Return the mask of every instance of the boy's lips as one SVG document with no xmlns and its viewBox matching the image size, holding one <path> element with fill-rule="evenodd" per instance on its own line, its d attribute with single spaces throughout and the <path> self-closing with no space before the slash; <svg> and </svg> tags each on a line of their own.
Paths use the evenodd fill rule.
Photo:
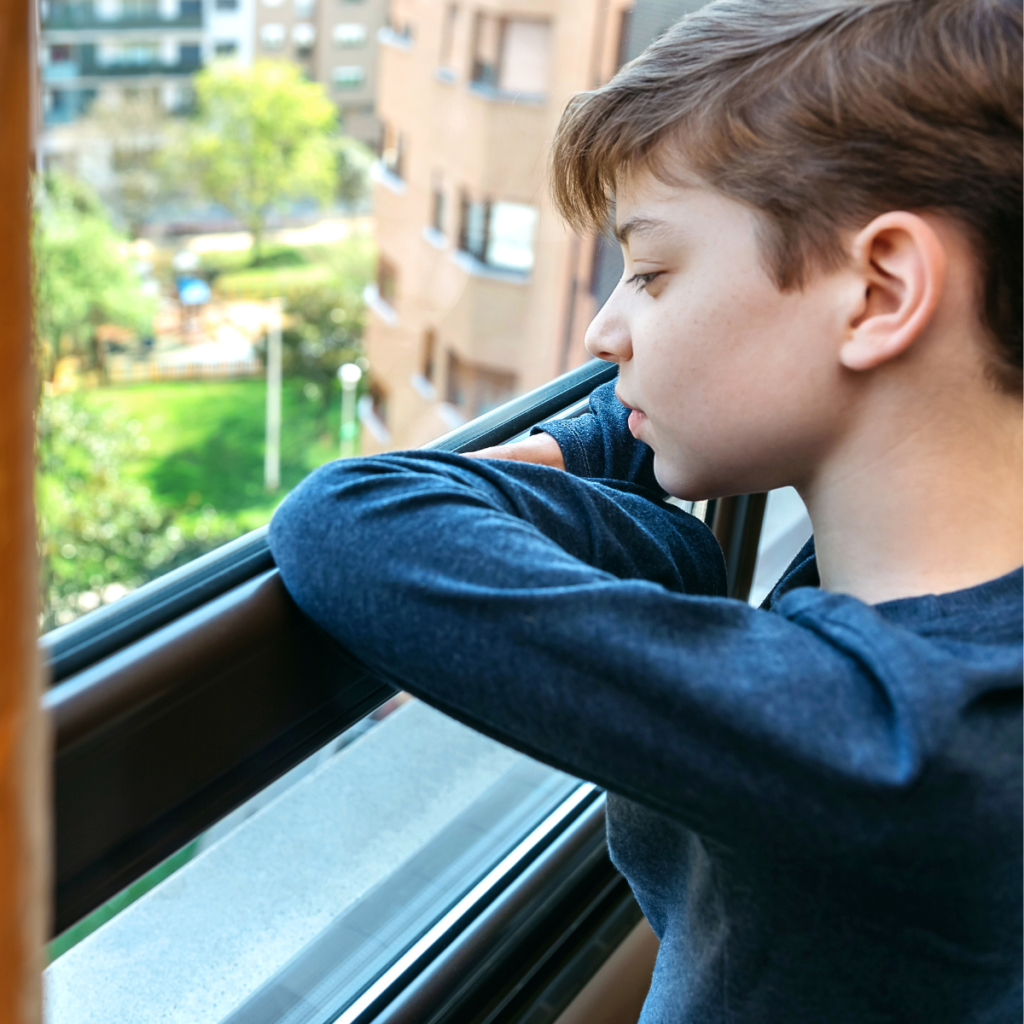
<svg viewBox="0 0 1024 1024">
<path fill-rule="evenodd" d="M 622 405 L 631 410 L 627 422 L 628 428 L 633 435 L 639 439 L 638 431 L 646 421 L 646 416 L 644 412 L 625 400 L 616 391 L 616 396 Z"/>
</svg>

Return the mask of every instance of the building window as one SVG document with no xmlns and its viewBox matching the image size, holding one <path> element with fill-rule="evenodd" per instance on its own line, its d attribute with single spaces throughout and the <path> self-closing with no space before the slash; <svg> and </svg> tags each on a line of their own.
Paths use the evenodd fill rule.
<svg viewBox="0 0 1024 1024">
<path fill-rule="evenodd" d="M 429 382 L 434 383 L 436 368 L 437 346 L 437 339 L 436 330 L 429 329 L 424 332 L 423 341 L 421 367 L 421 375 Z"/>
<path fill-rule="evenodd" d="M 279 23 L 266 23 L 260 27 L 260 37 L 262 45 L 265 50 L 280 50 L 284 45 L 286 37 L 286 30 L 284 25 Z"/>
<path fill-rule="evenodd" d="M 399 179 L 404 180 L 406 153 L 405 133 L 396 131 L 392 124 L 385 124 L 382 134 L 382 140 L 380 157 L 383 169 L 388 173 Z"/>
<path fill-rule="evenodd" d="M 502 18 L 479 13 L 475 19 L 471 79 L 476 84 L 503 92 L 541 96 L 547 92 L 550 43 L 550 22 Z"/>
<path fill-rule="evenodd" d="M 217 57 L 232 57 L 238 54 L 238 43 L 233 40 L 222 40 L 214 42 L 214 52 Z"/>
<path fill-rule="evenodd" d="M 365 25 L 358 23 L 341 23 L 335 25 L 332 30 L 332 36 L 335 46 L 339 48 L 359 48 L 364 46 L 367 40 L 367 29 Z"/>
<path fill-rule="evenodd" d="M 480 262 L 497 269 L 525 272 L 532 269 L 534 257 L 533 246 L 537 213 L 534 207 L 523 204 L 472 200 L 465 192 L 462 197 L 459 239 L 459 247 Z"/>
<path fill-rule="evenodd" d="M 387 393 L 376 380 L 372 380 L 369 387 L 369 394 L 371 401 L 371 411 L 381 425 L 387 428 L 388 422 L 388 404 Z"/>
<path fill-rule="evenodd" d="M 458 408 L 467 418 L 474 418 L 500 405 L 515 396 L 516 378 L 514 373 L 477 364 L 460 359 L 454 352 L 449 351 L 447 373 L 447 401 Z"/>
<path fill-rule="evenodd" d="M 443 180 L 440 175 L 435 174 L 432 188 L 431 207 L 431 227 L 441 234 L 445 234 L 446 208 L 446 194 Z"/>
<path fill-rule="evenodd" d="M 201 61 L 201 47 L 197 44 L 181 44 L 179 47 L 179 63 L 184 67 L 192 67 L 199 68 Z"/>
<path fill-rule="evenodd" d="M 297 16 L 301 18 L 310 18 L 315 8 L 316 0 L 294 0 L 294 5 Z"/>
<path fill-rule="evenodd" d="M 201 0 L 180 0 L 179 7 L 179 17 L 183 19 L 194 18 L 199 18 L 202 14 L 202 4 Z"/>
<path fill-rule="evenodd" d="M 459 9 L 457 4 L 452 3 L 447 6 L 442 29 L 440 60 L 440 67 L 449 68 L 453 65 L 454 41 Z"/>
<path fill-rule="evenodd" d="M 378 259 L 376 284 L 379 298 L 390 307 L 394 308 L 397 296 L 397 271 L 394 265 L 381 255 Z"/>
<path fill-rule="evenodd" d="M 633 8 L 622 10 L 620 15 L 619 34 L 617 43 L 616 62 L 616 71 L 628 61 L 633 15 Z"/>
<path fill-rule="evenodd" d="M 332 81 L 336 89 L 358 89 L 364 84 L 366 76 L 365 70 L 362 66 L 352 65 L 348 66 L 335 66 L 332 71 Z"/>
<path fill-rule="evenodd" d="M 262 0 L 264 6 L 272 8 L 281 6 L 284 0 Z"/>
<path fill-rule="evenodd" d="M 311 54 L 316 38 L 316 31 L 314 26 L 310 23 L 303 23 L 295 24 L 292 29 L 292 39 L 295 46 L 296 54 L 301 57 L 305 57 Z"/>
<path fill-rule="evenodd" d="M 239 0 L 215 0 L 215 8 L 217 11 L 230 12 L 237 11 L 239 7 Z"/>
</svg>

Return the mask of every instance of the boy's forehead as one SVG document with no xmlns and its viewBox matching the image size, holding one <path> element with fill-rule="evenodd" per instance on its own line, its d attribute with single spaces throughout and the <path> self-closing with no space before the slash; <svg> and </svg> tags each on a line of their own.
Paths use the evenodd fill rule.
<svg viewBox="0 0 1024 1024">
<path fill-rule="evenodd" d="M 615 236 L 625 245 L 631 237 L 651 237 L 676 231 L 702 207 L 706 205 L 710 190 L 690 177 L 668 183 L 644 166 L 622 176 L 616 181 L 615 202 Z"/>
</svg>

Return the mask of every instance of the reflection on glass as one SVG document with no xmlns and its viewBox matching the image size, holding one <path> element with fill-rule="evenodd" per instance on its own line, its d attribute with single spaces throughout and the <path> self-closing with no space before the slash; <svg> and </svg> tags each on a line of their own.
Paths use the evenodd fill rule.
<svg viewBox="0 0 1024 1024">
<path fill-rule="evenodd" d="M 198 852 L 173 874 L 56 960 L 45 974 L 49 1024 L 105 1024 L 158 1018 L 172 1024 L 247 1024 L 270 1020 L 309 1024 L 330 1019 L 419 938 L 516 845 L 575 791 L 579 782 L 496 744 L 413 700 L 370 728 L 361 725 L 354 741 L 322 757 L 200 840 Z"/>
</svg>

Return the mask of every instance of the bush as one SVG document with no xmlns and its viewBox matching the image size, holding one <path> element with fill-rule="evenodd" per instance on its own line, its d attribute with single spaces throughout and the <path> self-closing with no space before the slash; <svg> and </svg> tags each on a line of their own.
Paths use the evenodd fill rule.
<svg viewBox="0 0 1024 1024">
<path fill-rule="evenodd" d="M 221 274 L 216 278 L 215 286 L 218 294 L 227 299 L 266 299 L 281 296 L 287 298 L 315 287 L 327 285 L 333 277 L 332 269 L 326 266 L 313 264 L 304 266 L 261 267 Z"/>
</svg>

